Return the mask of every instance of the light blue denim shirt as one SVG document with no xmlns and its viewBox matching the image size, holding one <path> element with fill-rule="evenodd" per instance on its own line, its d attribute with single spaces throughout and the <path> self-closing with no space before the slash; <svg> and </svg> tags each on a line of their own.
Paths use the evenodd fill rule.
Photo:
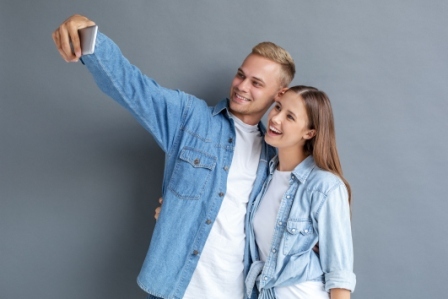
<svg viewBox="0 0 448 299">
<path fill-rule="evenodd" d="M 278 164 L 277 155 L 269 163 L 270 173 L 260 193 L 248 210 L 247 241 L 251 259 L 251 268 L 246 280 L 247 295 L 251 294 L 256 284 L 261 288 L 260 298 L 275 298 L 273 288 L 292 285 L 307 281 L 324 281 L 327 292 L 333 288 L 342 288 L 353 291 L 356 283 L 356 278 L 353 272 L 353 251 L 351 229 L 350 212 L 347 189 L 341 179 L 335 175 L 317 167 L 312 156 L 308 157 L 303 161 L 292 171 L 289 187 L 281 200 L 275 226 L 272 244 L 269 255 L 265 263 L 260 261 L 253 228 L 253 221 L 255 213 Z M 313 247 L 319 241 L 319 253 L 314 252 Z"/>
<path fill-rule="evenodd" d="M 143 74 L 124 57 L 117 46 L 105 35 L 98 33 L 94 55 L 82 56 L 82 61 L 90 71 L 100 89 L 130 111 L 135 118 L 149 131 L 166 154 L 162 193 L 164 200 L 162 210 L 154 230 L 149 250 L 137 280 L 141 288 L 152 296 L 164 298 L 182 298 L 194 271 L 225 194 L 228 171 L 234 153 L 235 139 L 234 121 L 229 117 L 227 100 L 222 101 L 214 107 L 208 107 L 206 102 L 184 92 L 164 88 Z M 263 143 L 257 175 L 250 201 L 261 191 L 262 184 L 268 174 L 268 162 L 275 152 L 272 148 Z M 245 275 L 250 268 L 246 253 L 245 258 Z M 260 123 L 260 131 L 264 134 L 264 129 Z"/>
</svg>

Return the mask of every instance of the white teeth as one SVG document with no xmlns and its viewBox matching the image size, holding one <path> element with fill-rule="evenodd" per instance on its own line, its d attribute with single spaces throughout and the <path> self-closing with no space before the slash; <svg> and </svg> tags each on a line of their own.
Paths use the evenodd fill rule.
<svg viewBox="0 0 448 299">
<path fill-rule="evenodd" d="M 241 99 L 240 100 L 248 101 L 250 100 L 237 94 L 235 94 L 237 98 Z"/>
<path fill-rule="evenodd" d="M 276 133 L 281 134 L 281 131 L 278 130 L 271 126 L 270 125 L 270 130 Z"/>
</svg>

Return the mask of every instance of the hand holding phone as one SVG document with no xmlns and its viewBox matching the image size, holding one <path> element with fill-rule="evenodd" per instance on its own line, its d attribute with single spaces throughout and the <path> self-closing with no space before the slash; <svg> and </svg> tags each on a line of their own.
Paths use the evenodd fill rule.
<svg viewBox="0 0 448 299">
<path fill-rule="evenodd" d="M 52 37 L 57 49 L 62 57 L 67 62 L 76 62 L 81 56 L 93 53 L 95 48 L 95 42 L 97 34 L 97 27 L 95 23 L 87 18 L 87 17 L 75 14 L 67 19 L 52 33 Z"/>
</svg>

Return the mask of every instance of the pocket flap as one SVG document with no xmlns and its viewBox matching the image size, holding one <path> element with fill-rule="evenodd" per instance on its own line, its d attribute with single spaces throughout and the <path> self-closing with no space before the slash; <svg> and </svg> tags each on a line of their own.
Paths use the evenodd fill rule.
<svg viewBox="0 0 448 299">
<path fill-rule="evenodd" d="M 286 228 L 289 233 L 293 235 L 300 233 L 303 235 L 307 235 L 313 232 L 313 228 L 311 222 L 307 221 L 298 221 L 290 220 L 287 222 L 287 226 Z"/>
<path fill-rule="evenodd" d="M 190 148 L 183 148 L 180 154 L 180 159 L 185 161 L 192 165 L 194 167 L 206 168 L 212 170 L 213 170 L 216 164 L 216 158 L 198 150 Z"/>
</svg>

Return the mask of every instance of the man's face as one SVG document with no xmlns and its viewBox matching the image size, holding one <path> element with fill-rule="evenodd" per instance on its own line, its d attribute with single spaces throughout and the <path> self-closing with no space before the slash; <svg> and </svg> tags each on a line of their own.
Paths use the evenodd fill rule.
<svg viewBox="0 0 448 299">
<path fill-rule="evenodd" d="M 245 123 L 253 125 L 257 124 L 267 110 L 272 104 L 275 98 L 286 88 L 282 88 L 280 81 L 281 69 L 281 65 L 262 56 L 251 54 L 246 58 L 241 66 L 238 70 L 232 82 L 230 93 L 230 112 L 240 119 Z"/>
</svg>

